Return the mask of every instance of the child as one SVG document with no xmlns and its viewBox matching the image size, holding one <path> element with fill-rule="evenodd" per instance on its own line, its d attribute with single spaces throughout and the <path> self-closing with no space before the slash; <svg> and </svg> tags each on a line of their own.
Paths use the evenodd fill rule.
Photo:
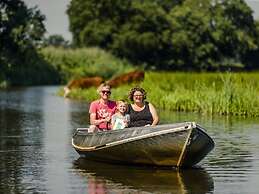
<svg viewBox="0 0 259 194">
<path fill-rule="evenodd" d="M 112 116 L 111 122 L 112 126 L 112 129 L 122 129 L 128 126 L 129 122 L 129 116 L 127 113 L 126 115 L 127 107 L 128 106 L 126 102 L 122 100 L 120 100 L 116 102 L 116 113 L 113 115 Z"/>
</svg>

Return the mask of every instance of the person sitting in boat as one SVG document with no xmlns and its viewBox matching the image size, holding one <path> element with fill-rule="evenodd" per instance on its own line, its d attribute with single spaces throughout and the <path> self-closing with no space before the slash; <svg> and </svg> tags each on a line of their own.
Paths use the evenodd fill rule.
<svg viewBox="0 0 259 194">
<path fill-rule="evenodd" d="M 146 92 L 143 88 L 139 87 L 135 87 L 131 89 L 129 93 L 129 98 L 133 103 L 129 105 L 127 114 L 128 113 L 130 116 L 130 120 L 129 127 L 151 126 L 157 125 L 159 121 L 159 118 L 156 110 L 154 106 L 150 103 L 146 101 L 145 102 L 146 96 Z"/>
<path fill-rule="evenodd" d="M 90 117 L 90 124 L 91 124 L 88 130 L 88 132 L 104 131 L 112 129 L 111 128 L 111 118 L 112 116 L 115 112 L 116 106 L 116 102 L 111 100 L 109 100 L 111 93 L 111 87 L 108 83 L 103 83 L 98 87 L 97 91 L 100 95 L 100 99 L 93 101 L 90 105 L 89 111 Z"/>
<path fill-rule="evenodd" d="M 128 124 L 130 119 L 128 118 L 130 118 L 129 114 L 126 114 L 127 109 L 128 105 L 124 100 L 120 100 L 116 102 L 117 106 L 116 107 L 116 112 L 113 116 L 112 114 L 111 122 L 113 131 L 115 129 L 122 129 L 128 126 Z"/>
</svg>

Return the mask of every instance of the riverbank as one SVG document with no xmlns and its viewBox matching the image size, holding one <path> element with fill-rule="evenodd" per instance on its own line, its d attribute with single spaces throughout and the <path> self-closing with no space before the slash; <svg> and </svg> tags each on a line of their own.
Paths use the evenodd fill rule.
<svg viewBox="0 0 259 194">
<path fill-rule="evenodd" d="M 7 68 L 1 69 L 0 76 L 0 88 L 5 88 L 13 86 L 46 85 L 52 85 L 65 84 L 72 79 L 82 77 L 100 76 L 107 80 L 112 77 L 132 70 L 141 68 L 140 66 L 136 67 L 125 59 L 121 59 L 102 49 L 95 47 L 81 48 L 73 49 L 57 47 L 46 47 L 44 48 L 39 48 L 33 57 L 29 58 L 30 62 L 23 61 Z"/>
<path fill-rule="evenodd" d="M 197 112 L 207 114 L 234 115 L 256 117 L 254 116 L 259 116 L 259 72 L 243 73 L 181 73 L 159 72 L 146 72 L 144 81 L 140 85 L 146 89 L 148 94 L 146 99 L 151 102 L 159 109 L 178 111 Z M 75 99 L 82 99 L 87 101 L 91 101 L 97 98 L 96 88 L 91 88 L 86 90 L 82 90 L 78 89 L 71 92 L 70 98 Z M 127 94 L 130 88 L 134 86 L 134 84 L 131 85 L 123 86 L 119 88 L 113 89 L 111 98 L 116 100 L 121 99 L 127 99 Z"/>
<path fill-rule="evenodd" d="M 53 67 L 59 74 L 62 84 L 65 83 L 74 78 L 84 77 L 99 76 L 108 79 L 115 75 L 123 73 L 135 69 L 131 63 L 126 60 L 116 57 L 110 53 L 106 51 L 96 47 L 81 48 L 75 49 L 70 49 L 50 47 L 46 47 L 39 51 L 45 61 Z"/>
</svg>

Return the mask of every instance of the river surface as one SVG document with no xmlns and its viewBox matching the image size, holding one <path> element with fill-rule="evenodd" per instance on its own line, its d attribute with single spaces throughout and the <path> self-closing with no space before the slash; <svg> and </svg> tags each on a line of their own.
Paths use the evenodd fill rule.
<svg viewBox="0 0 259 194">
<path fill-rule="evenodd" d="M 71 138 L 75 128 L 87 126 L 89 121 L 88 116 L 89 105 L 85 102 L 65 99 L 56 95 L 58 87 L 27 87 L 4 91 L 0 91 L 0 193 L 51 193 L 55 194 L 74 193 L 178 193 L 183 194 L 187 193 L 198 194 L 208 193 L 231 194 L 253 194 L 258 193 L 259 173 L 259 118 L 229 117 L 210 117 L 193 113 L 189 114 L 160 111 L 161 123 L 170 123 L 186 121 L 194 121 L 206 128 L 208 134 L 214 139 L 216 146 L 212 152 L 194 168 L 181 170 L 148 167 L 130 166 L 124 166 L 86 161 L 80 157 L 71 146 Z"/>
</svg>

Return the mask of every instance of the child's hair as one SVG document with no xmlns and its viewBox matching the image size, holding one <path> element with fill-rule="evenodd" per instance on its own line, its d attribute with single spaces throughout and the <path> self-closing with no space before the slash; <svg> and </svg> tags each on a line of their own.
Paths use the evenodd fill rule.
<svg viewBox="0 0 259 194">
<path fill-rule="evenodd" d="M 125 113 L 128 109 L 128 103 L 124 100 L 119 100 L 117 101 L 116 102 L 116 107 L 121 103 L 124 103 L 126 105 L 126 109 Z M 116 112 L 118 112 L 118 109 L 116 108 Z"/>
</svg>

